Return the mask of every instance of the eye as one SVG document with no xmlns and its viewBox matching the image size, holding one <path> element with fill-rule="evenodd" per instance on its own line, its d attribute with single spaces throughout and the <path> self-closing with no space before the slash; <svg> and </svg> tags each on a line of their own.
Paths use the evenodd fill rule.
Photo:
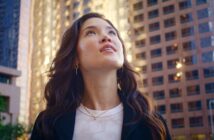
<svg viewBox="0 0 214 140">
<path fill-rule="evenodd" d="M 116 31 L 112 30 L 109 30 L 109 34 L 117 35 Z"/>
<path fill-rule="evenodd" d="M 86 36 L 91 35 L 95 35 L 97 33 L 94 31 L 90 30 L 86 32 Z"/>
</svg>

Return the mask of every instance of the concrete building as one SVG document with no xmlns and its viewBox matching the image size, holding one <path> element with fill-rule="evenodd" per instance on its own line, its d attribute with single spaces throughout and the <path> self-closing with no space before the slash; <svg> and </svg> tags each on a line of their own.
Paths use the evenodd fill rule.
<svg viewBox="0 0 214 140">
<path fill-rule="evenodd" d="M 157 109 L 166 118 L 168 126 L 172 135 L 175 140 L 204 140 L 210 139 L 211 129 L 210 118 L 214 119 L 214 117 L 210 115 L 210 108 L 214 109 L 213 105 L 209 106 L 210 101 L 214 99 L 214 27 L 214 15 L 213 0 L 129 0 L 131 11 L 129 17 L 132 29 L 132 36 L 135 58 L 134 56 L 133 61 L 143 75 L 143 79 L 139 83 L 143 91 L 143 92 L 156 99 Z"/>
<path fill-rule="evenodd" d="M 7 1 L 1 1 L 0 6 L 0 60 L 0 96 L 2 103 L 1 109 L 0 112 L 0 116 L 4 124 L 5 123 L 15 123 L 18 121 L 18 117 L 20 113 L 20 87 L 17 86 L 16 82 L 16 78 L 20 76 L 21 72 L 17 70 L 18 58 L 18 45 L 19 23 L 20 2 L 19 0 L 13 1 L 14 0 L 9 0 Z"/>
<path fill-rule="evenodd" d="M 51 0 L 32 0 L 31 7 L 31 17 L 30 21 L 31 25 L 30 30 L 30 44 L 32 56 L 31 69 L 30 94 L 31 92 L 30 101 L 30 110 L 29 114 L 30 124 L 34 123 L 36 117 L 40 111 L 44 109 L 45 105 L 44 98 L 44 86 L 47 81 L 47 77 L 46 72 L 50 66 L 51 61 L 52 61 L 58 47 L 59 47 L 60 39 L 66 27 L 68 27 L 69 23 L 66 19 L 70 16 L 65 13 L 66 5 L 65 1 Z"/>
<path fill-rule="evenodd" d="M 20 100 L 20 107 L 19 122 L 23 124 L 28 125 L 29 121 L 29 112 L 30 92 L 30 86 L 31 66 L 31 51 L 29 39 L 30 37 L 30 26 L 31 6 L 31 0 L 21 0 L 20 3 L 20 7 L 19 26 L 19 33 L 18 38 L 19 36 L 18 47 L 18 57 L 17 68 L 20 72 L 21 70 L 21 76 L 18 77 L 16 81 L 17 86 L 20 87 L 20 91 L 21 95 Z"/>
</svg>

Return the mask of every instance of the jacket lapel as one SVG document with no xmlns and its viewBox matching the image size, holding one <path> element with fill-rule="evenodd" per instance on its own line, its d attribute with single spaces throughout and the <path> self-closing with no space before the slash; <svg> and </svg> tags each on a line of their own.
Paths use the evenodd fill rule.
<svg viewBox="0 0 214 140">
<path fill-rule="evenodd" d="M 136 129 L 139 123 L 135 122 L 137 121 L 134 122 L 134 116 L 135 114 L 132 108 L 128 105 L 127 100 L 124 96 L 123 93 L 119 93 L 119 96 L 123 104 L 124 109 L 123 112 L 124 112 L 123 119 L 123 124 L 122 129 L 121 140 L 128 140 L 128 138 L 132 132 Z"/>
<path fill-rule="evenodd" d="M 56 133 L 57 136 L 56 136 L 58 140 L 72 140 L 74 131 L 75 121 L 76 111 L 71 111 L 69 112 L 68 112 L 61 117 L 60 116 L 59 120 L 56 121 L 55 129 Z"/>
</svg>

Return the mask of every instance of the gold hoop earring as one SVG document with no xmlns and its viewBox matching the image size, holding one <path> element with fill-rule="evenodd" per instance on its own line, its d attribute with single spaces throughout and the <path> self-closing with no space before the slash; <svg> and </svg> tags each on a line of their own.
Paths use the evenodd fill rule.
<svg viewBox="0 0 214 140">
<path fill-rule="evenodd" d="M 120 91 L 121 89 L 120 83 L 117 83 L 117 86 Z"/>
<path fill-rule="evenodd" d="M 75 72 L 77 76 L 78 74 L 78 67 L 79 69 L 78 65 L 78 63 L 75 67 Z"/>
</svg>

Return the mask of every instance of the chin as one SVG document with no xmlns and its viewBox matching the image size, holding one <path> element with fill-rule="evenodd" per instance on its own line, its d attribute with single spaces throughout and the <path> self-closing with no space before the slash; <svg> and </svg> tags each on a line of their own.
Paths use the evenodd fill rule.
<svg viewBox="0 0 214 140">
<path fill-rule="evenodd" d="M 112 69 L 120 69 L 123 65 L 123 63 L 119 62 L 110 62 L 112 63 L 105 64 L 104 68 L 105 67 L 108 67 Z"/>
</svg>

